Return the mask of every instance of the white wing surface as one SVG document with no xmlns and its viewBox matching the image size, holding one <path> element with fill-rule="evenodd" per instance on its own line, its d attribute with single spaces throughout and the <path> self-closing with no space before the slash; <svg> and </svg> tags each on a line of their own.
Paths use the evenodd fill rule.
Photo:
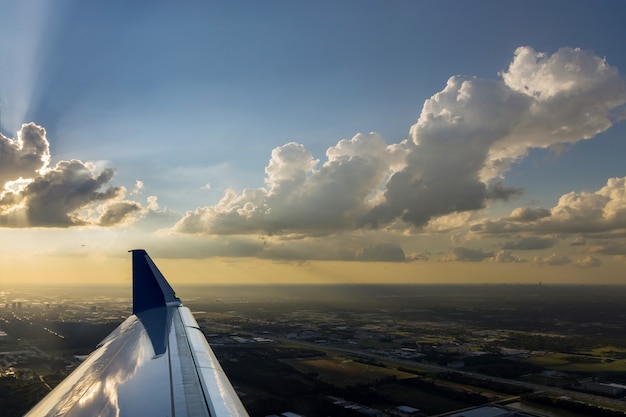
<svg viewBox="0 0 626 417">
<path fill-rule="evenodd" d="M 248 415 L 188 308 L 184 307 L 169 284 L 144 250 L 132 250 L 133 266 L 133 314 L 99 344 L 95 351 L 73 372 L 28 413 L 26 417 L 45 416 L 65 416 L 69 417 L 88 416 L 157 416 L 168 417 L 201 416 L 219 417 Z"/>
</svg>

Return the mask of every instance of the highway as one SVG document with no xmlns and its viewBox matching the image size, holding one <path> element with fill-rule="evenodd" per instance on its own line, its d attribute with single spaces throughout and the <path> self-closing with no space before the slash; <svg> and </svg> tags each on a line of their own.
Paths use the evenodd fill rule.
<svg viewBox="0 0 626 417">
<path fill-rule="evenodd" d="M 295 345 L 341 354 L 345 354 L 383 361 L 393 364 L 395 366 L 406 367 L 418 370 L 421 369 L 431 371 L 453 373 L 469 376 L 473 378 L 496 383 L 516 386 L 529 389 L 536 393 L 544 393 L 552 396 L 559 397 L 563 396 L 575 400 L 621 411 L 626 411 L 626 400 L 611 398 L 555 387 L 551 387 L 539 384 L 490 376 L 473 372 L 464 371 L 434 364 L 429 364 L 421 362 L 410 361 L 359 350 L 320 344 L 291 339 L 274 337 L 274 339 L 283 343 Z"/>
</svg>

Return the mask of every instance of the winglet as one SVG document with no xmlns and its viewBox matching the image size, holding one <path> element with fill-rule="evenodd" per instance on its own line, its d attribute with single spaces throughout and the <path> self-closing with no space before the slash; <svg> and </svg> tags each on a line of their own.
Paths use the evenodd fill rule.
<svg viewBox="0 0 626 417">
<path fill-rule="evenodd" d="M 158 269 L 145 250 L 141 249 L 130 250 L 132 254 L 133 294 L 133 315 L 147 310 L 159 307 L 164 307 L 168 305 L 182 305 L 174 291 L 160 271 Z"/>
</svg>

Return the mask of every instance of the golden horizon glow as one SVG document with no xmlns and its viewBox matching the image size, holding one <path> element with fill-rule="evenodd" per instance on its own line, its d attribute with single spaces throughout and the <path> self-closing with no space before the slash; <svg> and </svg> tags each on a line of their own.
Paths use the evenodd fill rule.
<svg viewBox="0 0 626 417">
<path fill-rule="evenodd" d="M 626 280 L 623 276 L 623 263 L 607 260 L 601 268 L 582 268 L 572 265 L 554 266 L 526 264 L 471 262 L 440 262 L 436 261 L 400 263 L 327 261 L 281 262 L 250 258 L 171 259 L 154 257 L 153 260 L 173 286 L 192 284 L 221 285 L 332 284 L 538 284 L 626 284 Z M 31 285 L 43 286 L 54 285 L 72 285 L 85 286 L 108 285 L 131 285 L 131 257 L 78 257 L 38 256 L 35 261 L 28 256 L 11 259 L 10 263 L 4 262 L 0 268 L 0 287 Z"/>
</svg>

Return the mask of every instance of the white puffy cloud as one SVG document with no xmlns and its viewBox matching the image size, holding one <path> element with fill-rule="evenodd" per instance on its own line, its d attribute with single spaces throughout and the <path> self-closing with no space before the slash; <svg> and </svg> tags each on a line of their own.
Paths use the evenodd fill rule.
<svg viewBox="0 0 626 417">
<path fill-rule="evenodd" d="M 554 253 L 546 257 L 537 256 L 533 258 L 533 263 L 538 265 L 559 266 L 573 263 L 572 260 L 567 256 Z"/>
<path fill-rule="evenodd" d="M 574 262 L 574 265 L 582 268 L 586 268 L 599 267 L 602 265 L 601 261 L 597 258 L 589 256 L 585 256 L 585 257 L 578 259 Z"/>
<path fill-rule="evenodd" d="M 50 154 L 46 131 L 33 123 L 22 125 L 15 141 L 0 135 L 0 183 L 4 185 L 0 195 L 0 225 L 7 227 L 65 227 L 81 225 L 91 225 L 110 226 L 128 221 L 130 213 L 137 212 L 142 208 L 139 203 L 123 200 L 126 190 L 122 187 L 116 187 L 110 184 L 115 172 L 111 169 L 104 169 L 98 173 L 92 164 L 76 160 L 58 162 L 55 166 L 49 167 Z"/>
<path fill-rule="evenodd" d="M 0 132 L 0 184 L 5 184 L 10 181 L 18 180 L 20 178 L 32 178 L 48 166 L 50 159 L 49 143 L 46 137 L 46 130 L 32 123 L 23 125 L 17 134 L 17 139 L 14 140 L 4 136 Z"/>
<path fill-rule="evenodd" d="M 143 181 L 139 180 L 136 180 L 135 185 L 135 186 L 133 189 L 130 193 L 130 195 L 139 195 L 141 192 L 144 186 L 144 185 Z"/>
<path fill-rule="evenodd" d="M 499 263 L 522 263 L 527 262 L 527 261 L 514 255 L 509 251 L 505 250 L 501 250 L 500 252 L 499 250 L 491 260 L 492 262 Z"/>
<path fill-rule="evenodd" d="M 503 162 L 524 156 L 530 148 L 545 148 L 566 143 L 573 143 L 583 139 L 588 139 L 609 128 L 613 122 L 613 111 L 626 102 L 626 86 L 617 69 L 608 65 L 605 59 L 596 56 L 590 51 L 586 51 L 575 48 L 562 48 L 552 55 L 534 51 L 531 47 L 521 47 L 516 50 L 514 59 L 507 70 L 501 74 L 505 84 L 509 89 L 530 98 L 529 105 L 512 128 L 509 134 L 497 141 L 490 149 L 489 160 L 483 175 L 498 175 L 501 171 L 496 167 Z"/>
<path fill-rule="evenodd" d="M 484 207 L 489 200 L 507 198 L 519 192 L 505 188 L 493 180 L 504 175 L 512 162 L 526 155 L 530 148 L 545 148 L 590 138 L 612 126 L 611 111 L 626 102 L 626 85 L 615 68 L 608 66 L 605 61 L 586 51 L 564 48 L 550 56 L 536 52 L 528 47 L 517 48 L 514 59 L 508 70 L 502 73 L 502 81 L 457 76 L 450 78 L 445 89 L 426 101 L 418 121 L 411 129 L 412 144 L 405 168 L 393 175 L 387 184 L 384 202 L 371 211 L 368 220 L 372 225 L 384 224 L 398 217 L 417 226 L 422 226 L 435 217 L 454 212 L 474 210 Z M 546 213 L 528 211 L 520 214 L 540 216 Z"/>
<path fill-rule="evenodd" d="M 440 217 L 474 211 L 486 207 L 490 201 L 511 198 L 522 191 L 506 188 L 500 181 L 513 161 L 525 156 L 530 148 L 547 148 L 588 139 L 610 127 L 613 122 L 612 113 L 626 102 L 626 85 L 616 70 L 591 52 L 564 47 L 551 55 L 537 52 L 529 47 L 519 47 L 508 68 L 495 79 L 460 76 L 451 77 L 443 90 L 426 100 L 416 124 L 411 127 L 409 140 L 389 145 L 377 133 L 359 134 L 328 149 L 325 161 L 319 161 L 301 145 L 293 142 L 274 149 L 266 171 L 265 186 L 257 189 L 246 189 L 240 193 L 229 190 L 218 204 L 189 211 L 174 229 L 184 233 L 218 234 L 260 233 L 271 234 L 328 234 L 365 227 L 381 227 L 402 222 L 409 227 L 424 228 Z M 545 209 L 524 208 L 513 214 L 506 225 L 515 232 L 523 222 L 532 223 L 550 215 Z"/>
<path fill-rule="evenodd" d="M 318 168 L 319 162 L 300 144 L 290 143 L 274 149 L 266 171 L 266 187 L 244 190 L 240 195 L 230 189 L 215 206 L 200 208 L 188 213 L 176 226 L 177 231 L 192 233 L 220 234 L 259 233 L 273 234 L 290 233 L 326 234 L 334 231 L 356 228 L 359 219 L 378 197 L 376 192 L 389 174 L 391 165 L 396 164 L 401 152 L 397 147 L 389 147 L 381 136 L 375 133 L 357 135 L 349 140 L 343 140 L 326 151 L 327 160 Z"/>
<path fill-rule="evenodd" d="M 526 231 L 526 232 L 545 233 L 578 234 L 621 233 L 626 232 L 626 177 L 608 179 L 606 185 L 594 192 L 571 192 L 560 197 L 556 206 L 550 209 L 540 209 L 520 208 L 513 210 L 510 216 L 503 218 L 486 220 L 472 226 L 473 231 L 481 233 L 506 233 Z"/>
</svg>

